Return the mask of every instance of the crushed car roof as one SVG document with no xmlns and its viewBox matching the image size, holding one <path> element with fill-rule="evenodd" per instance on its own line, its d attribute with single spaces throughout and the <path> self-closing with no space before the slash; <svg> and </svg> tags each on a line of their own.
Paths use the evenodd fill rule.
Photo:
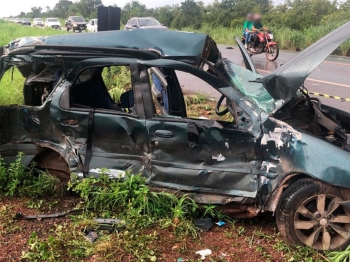
<svg viewBox="0 0 350 262">
<path fill-rule="evenodd" d="M 202 57 L 207 58 L 210 49 L 216 53 L 219 53 L 215 43 L 209 36 L 205 34 L 171 31 L 164 31 L 155 29 L 151 29 L 146 31 L 140 30 L 126 31 L 126 30 L 92 33 L 59 35 L 43 37 L 24 37 L 10 43 L 8 47 L 10 51 L 18 48 L 42 45 L 59 46 L 73 46 L 90 47 L 113 48 L 127 48 L 143 50 L 154 50 L 162 56 L 167 58 L 186 61 L 195 64 L 200 64 Z"/>
</svg>

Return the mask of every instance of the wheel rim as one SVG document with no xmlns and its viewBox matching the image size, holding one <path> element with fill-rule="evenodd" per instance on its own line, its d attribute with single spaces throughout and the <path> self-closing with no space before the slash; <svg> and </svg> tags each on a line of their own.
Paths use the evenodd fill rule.
<svg viewBox="0 0 350 262">
<path fill-rule="evenodd" d="M 350 215 L 346 211 L 342 205 L 342 199 L 336 196 L 330 195 L 320 194 L 311 197 L 304 201 L 297 209 L 294 218 L 294 229 L 297 236 L 302 243 L 315 249 L 320 250 L 324 250 L 337 249 L 350 239 Z"/>
<path fill-rule="evenodd" d="M 275 57 L 277 54 L 277 47 L 274 45 L 270 45 L 272 46 L 267 47 L 267 55 L 269 59 L 271 59 L 275 58 Z"/>
</svg>

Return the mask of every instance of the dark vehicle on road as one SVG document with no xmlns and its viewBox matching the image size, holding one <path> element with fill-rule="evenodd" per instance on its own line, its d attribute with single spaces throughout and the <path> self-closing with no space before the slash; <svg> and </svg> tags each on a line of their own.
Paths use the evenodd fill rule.
<svg viewBox="0 0 350 262">
<path fill-rule="evenodd" d="M 81 32 L 83 30 L 87 30 L 87 24 L 84 18 L 79 16 L 69 16 L 65 24 L 65 26 L 67 30 L 68 31 L 72 30 L 73 32 L 77 31 Z"/>
<path fill-rule="evenodd" d="M 144 29 L 156 29 L 167 30 L 168 28 L 162 24 L 156 19 L 152 17 L 134 17 L 130 19 L 129 19 L 126 24 L 124 28 L 125 28 L 125 30 Z"/>
<path fill-rule="evenodd" d="M 203 34 L 153 30 L 113 31 L 87 34 L 21 38 L 10 43 L 3 51 L 0 60 L 0 76 L 16 67 L 26 79 L 23 87 L 24 105 L 0 106 L 0 151 L 6 162 L 13 162 L 19 151 L 24 153 L 23 163 L 28 165 L 36 161 L 37 167 L 68 181 L 73 171 L 80 178 L 99 175 L 102 168 L 107 168 L 110 177 L 127 179 L 126 173 L 143 175 L 151 189 L 188 193 L 198 204 L 213 204 L 237 217 L 252 217 L 265 212 L 274 214 L 281 234 L 290 245 L 308 245 L 317 250 L 345 249 L 350 243 L 350 114 L 321 104 L 319 100 L 310 97 L 303 84 L 309 73 L 350 36 L 350 21 L 266 76 L 259 75 L 240 40 L 236 39 L 247 68 L 241 67 L 222 57 L 214 41 L 207 35 Z M 219 116 L 231 114 L 230 121 L 218 121 L 201 118 L 188 118 L 180 81 L 177 76 L 178 71 L 185 72 L 210 85 L 222 95 L 217 104 L 216 112 Z M 130 89 L 121 94 L 119 101 L 114 101 L 106 87 L 107 78 L 103 71 L 112 67 L 125 67 L 130 73 Z M 161 83 L 164 92 L 155 91 L 149 79 L 154 74 Z M 161 95 L 167 96 L 168 106 L 164 108 Z"/>
</svg>

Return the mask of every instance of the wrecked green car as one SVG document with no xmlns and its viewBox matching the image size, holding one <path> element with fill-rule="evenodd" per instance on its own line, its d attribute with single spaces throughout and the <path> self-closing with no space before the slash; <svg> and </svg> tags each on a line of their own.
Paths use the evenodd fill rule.
<svg viewBox="0 0 350 262">
<path fill-rule="evenodd" d="M 218 205 L 237 217 L 252 217 L 264 212 L 276 214 L 278 228 L 288 243 L 295 245 L 304 244 L 318 250 L 345 249 L 350 243 L 350 114 L 321 104 L 318 99 L 310 98 L 302 84 L 310 72 L 347 38 L 350 32 L 349 22 L 265 77 L 259 75 L 244 48 L 238 40 L 246 68 L 241 67 L 222 57 L 214 41 L 205 34 L 153 30 L 115 31 L 92 34 L 28 37 L 15 40 L 2 50 L 0 61 L 1 76 L 17 68 L 25 79 L 23 87 L 24 104 L 0 106 L 0 147 L 2 157 L 8 162 L 13 161 L 19 152 L 24 152 L 24 165 L 36 162 L 38 167 L 67 181 L 73 171 L 81 178 L 99 175 L 102 168 L 108 168 L 110 177 L 123 178 L 126 172 L 143 175 L 153 190 L 166 190 L 189 193 L 198 203 Z M 230 114 L 232 121 L 218 121 L 202 118 L 187 118 L 185 99 L 177 75 L 178 71 L 188 73 L 210 85 L 222 95 L 217 104 L 216 112 L 219 116 Z M 117 67 L 127 67 L 131 88 L 120 95 L 116 101 L 107 90 L 108 72 Z"/>
</svg>

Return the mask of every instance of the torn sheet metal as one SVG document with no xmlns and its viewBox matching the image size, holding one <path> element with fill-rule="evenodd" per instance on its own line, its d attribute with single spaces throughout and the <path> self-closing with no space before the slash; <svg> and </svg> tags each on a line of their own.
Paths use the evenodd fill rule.
<svg viewBox="0 0 350 262">
<path fill-rule="evenodd" d="M 343 25 L 319 40 L 304 50 L 268 75 L 262 78 L 261 80 L 266 89 L 274 99 L 281 99 L 287 102 L 292 99 L 292 98 L 303 83 L 310 73 L 338 47 L 349 38 L 350 32 L 350 22 L 348 22 Z"/>
</svg>

